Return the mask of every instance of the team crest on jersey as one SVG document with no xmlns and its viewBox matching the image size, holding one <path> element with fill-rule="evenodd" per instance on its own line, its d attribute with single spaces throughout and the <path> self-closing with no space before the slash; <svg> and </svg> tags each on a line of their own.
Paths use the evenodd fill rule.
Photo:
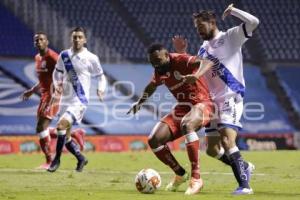
<svg viewBox="0 0 300 200">
<path fill-rule="evenodd" d="M 68 62 L 69 60 L 68 56 L 67 58 L 66 56 L 63 60 L 64 63 Z"/>
<path fill-rule="evenodd" d="M 210 46 L 213 46 L 211 47 L 215 49 L 220 47 L 224 45 L 225 41 L 222 37 L 221 39 L 218 40 Z"/>
<path fill-rule="evenodd" d="M 178 80 L 181 80 L 182 78 L 181 74 L 179 73 L 181 72 L 175 71 L 173 73 L 175 78 Z"/>
<path fill-rule="evenodd" d="M 81 61 L 83 64 L 87 64 L 87 59 L 81 59 Z"/>
<path fill-rule="evenodd" d="M 46 72 L 49 70 L 46 68 L 46 64 L 47 64 L 45 60 L 44 59 L 41 63 L 40 68 L 36 71 L 39 72 Z"/>
<path fill-rule="evenodd" d="M 167 79 L 168 78 L 171 76 L 170 72 L 167 72 L 166 75 Z"/>
</svg>

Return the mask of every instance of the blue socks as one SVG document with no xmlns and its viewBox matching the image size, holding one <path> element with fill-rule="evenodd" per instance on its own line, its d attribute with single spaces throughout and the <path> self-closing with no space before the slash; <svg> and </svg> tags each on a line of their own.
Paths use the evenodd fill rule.
<svg viewBox="0 0 300 200">
<path fill-rule="evenodd" d="M 72 140 L 72 139 L 65 144 L 65 145 L 69 152 L 70 152 L 76 157 L 78 161 L 80 161 L 84 160 L 84 156 L 81 153 L 78 145 Z"/>
</svg>

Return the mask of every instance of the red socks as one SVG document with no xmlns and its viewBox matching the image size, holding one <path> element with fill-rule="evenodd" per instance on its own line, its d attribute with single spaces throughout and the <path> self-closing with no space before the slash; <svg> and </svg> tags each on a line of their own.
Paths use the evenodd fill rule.
<svg viewBox="0 0 300 200">
<path fill-rule="evenodd" d="M 185 134 L 186 142 L 186 148 L 189 159 L 191 163 L 191 177 L 196 178 L 194 179 L 199 179 L 200 177 L 199 158 L 199 150 L 200 144 L 198 136 L 196 132 L 193 132 L 186 135 Z"/>
</svg>

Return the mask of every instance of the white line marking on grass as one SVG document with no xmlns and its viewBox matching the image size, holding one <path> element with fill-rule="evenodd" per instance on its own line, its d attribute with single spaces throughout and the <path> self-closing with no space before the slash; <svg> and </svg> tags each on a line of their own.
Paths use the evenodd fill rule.
<svg viewBox="0 0 300 200">
<path fill-rule="evenodd" d="M 84 170 L 84 172 L 88 173 L 92 173 L 111 174 L 134 174 L 134 175 L 138 173 L 138 171 L 119 171 L 107 170 L 103 170 L 97 169 L 99 170 L 88 169 L 90 170 Z M 46 170 L 38 169 L 20 169 L 4 168 L 0 168 L 0 172 L 37 172 L 35 173 L 47 172 Z M 233 174 L 234 173 L 220 172 L 201 172 L 202 175 L 219 175 L 232 176 Z M 74 170 L 58 169 L 57 172 L 60 173 L 64 173 L 71 172 Z M 165 175 L 169 175 L 173 174 L 173 172 L 161 171 L 159 171 L 159 173 Z M 251 175 L 258 176 L 265 176 L 269 174 L 261 173 L 254 173 Z"/>
</svg>

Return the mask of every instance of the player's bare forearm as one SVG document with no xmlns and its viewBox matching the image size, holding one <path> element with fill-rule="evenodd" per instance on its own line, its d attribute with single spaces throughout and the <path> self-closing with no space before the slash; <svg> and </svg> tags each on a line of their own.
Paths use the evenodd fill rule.
<svg viewBox="0 0 300 200">
<path fill-rule="evenodd" d="M 40 87 L 40 83 L 39 82 L 37 83 L 31 88 L 32 92 L 34 92 L 38 91 L 39 87 Z"/>
<path fill-rule="evenodd" d="M 203 75 L 214 65 L 210 60 L 197 58 L 194 62 L 193 65 L 195 65 L 199 66 L 199 67 L 196 73 L 192 74 L 187 74 L 189 75 L 182 76 L 182 78 L 184 82 L 189 84 L 193 84 Z"/>
<path fill-rule="evenodd" d="M 21 95 L 21 99 L 24 100 L 28 100 L 33 93 L 39 89 L 39 82 L 36 84 L 31 88 L 27 90 Z"/>
<path fill-rule="evenodd" d="M 155 92 L 156 88 L 157 87 L 153 84 L 152 83 L 148 84 L 145 88 L 141 97 L 139 98 L 138 103 L 140 105 L 146 101 L 147 101 L 148 98 Z"/>
<path fill-rule="evenodd" d="M 205 74 L 214 64 L 213 62 L 207 59 L 203 59 L 197 58 L 197 60 L 195 61 L 200 62 L 200 65 L 196 73 L 195 74 L 196 77 L 199 78 Z"/>
<path fill-rule="evenodd" d="M 133 114 L 137 113 L 140 109 L 141 105 L 154 93 L 156 89 L 156 86 L 152 83 L 151 83 L 147 85 L 144 90 L 142 95 L 137 102 L 134 103 L 127 113 L 128 114 L 132 112 Z"/>
</svg>

